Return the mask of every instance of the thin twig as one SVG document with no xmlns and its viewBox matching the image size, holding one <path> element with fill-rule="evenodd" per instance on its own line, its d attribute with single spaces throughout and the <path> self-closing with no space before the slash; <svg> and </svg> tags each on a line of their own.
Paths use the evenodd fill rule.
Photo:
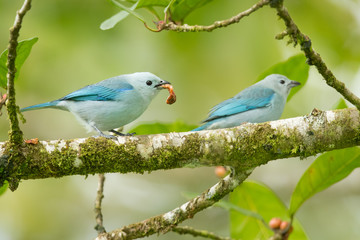
<svg viewBox="0 0 360 240">
<path fill-rule="evenodd" d="M 327 84 L 333 88 L 337 91 L 346 99 L 354 105 L 360 110 L 360 99 L 347 88 L 344 83 L 338 80 L 334 75 L 331 70 L 327 67 L 325 63 L 317 52 L 313 50 L 311 41 L 309 37 L 302 33 L 292 19 L 287 9 L 283 5 L 283 1 L 275 1 L 273 0 L 271 6 L 275 8 L 279 17 L 283 20 L 286 26 L 286 31 L 280 34 L 275 38 L 279 39 L 283 39 L 287 35 L 289 36 L 291 41 L 295 46 L 298 42 L 300 45 L 302 50 L 307 58 L 308 65 L 314 65 L 325 80 Z"/>
<path fill-rule="evenodd" d="M 185 234 L 189 234 L 195 237 L 199 237 L 197 236 L 203 237 L 208 239 L 219 240 L 232 240 L 232 238 L 225 237 L 221 237 L 211 232 L 204 230 L 199 230 L 186 226 L 184 227 L 176 227 L 172 229 L 172 231 L 182 235 Z"/>
<path fill-rule="evenodd" d="M 197 213 L 211 206 L 232 191 L 242 182 L 247 178 L 251 171 L 247 171 L 246 173 L 242 172 L 243 173 L 233 174 L 229 175 L 212 187 L 197 197 L 191 200 L 179 207 L 167 213 L 150 218 L 138 223 L 132 224 L 119 229 L 117 229 L 107 233 L 101 234 L 97 237 L 97 240 L 105 240 L 134 239 L 151 235 L 157 233 L 165 233 L 171 230 L 177 225 L 185 220 L 193 217 Z"/>
<path fill-rule="evenodd" d="M 104 188 L 104 184 L 105 178 L 104 174 L 99 174 L 99 178 L 98 185 L 97 194 L 95 202 L 95 211 L 96 217 L 95 215 L 96 223 L 97 223 L 95 227 L 96 231 L 97 229 L 98 234 L 105 233 L 106 231 L 103 225 L 102 205 L 102 200 L 104 197 L 103 192 Z"/>
<path fill-rule="evenodd" d="M 15 61 L 17 54 L 16 49 L 18 42 L 19 33 L 21 26 L 23 18 L 28 10 L 30 10 L 31 6 L 31 0 L 25 0 L 21 9 L 17 13 L 13 27 L 10 30 L 10 36 L 8 48 L 7 69 L 8 67 L 7 80 L 7 94 L 8 100 L 7 105 L 7 109 L 10 122 L 10 133 L 9 139 L 11 143 L 18 145 L 22 144 L 23 138 L 22 133 L 20 129 L 17 114 L 17 108 L 15 98 L 15 92 L 14 81 L 16 72 Z"/>
<path fill-rule="evenodd" d="M 173 22 L 171 22 L 164 24 L 164 22 L 161 22 L 161 24 L 157 26 L 159 30 L 159 31 L 164 30 L 168 30 L 180 32 L 196 32 L 205 31 L 210 32 L 214 30 L 219 28 L 226 27 L 232 24 L 237 23 L 244 17 L 249 15 L 262 7 L 268 4 L 272 0 L 261 0 L 250 8 L 242 12 L 237 15 L 225 20 L 217 21 L 210 25 L 206 26 L 197 25 L 191 26 L 186 24 L 182 25 L 178 25 Z"/>
</svg>

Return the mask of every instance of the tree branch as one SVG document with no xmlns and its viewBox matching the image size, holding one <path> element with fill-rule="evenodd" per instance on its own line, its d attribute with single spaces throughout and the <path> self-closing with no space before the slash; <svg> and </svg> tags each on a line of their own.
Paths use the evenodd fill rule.
<svg viewBox="0 0 360 240">
<path fill-rule="evenodd" d="M 8 100 L 7 105 L 7 109 L 10 122 L 10 134 L 9 139 L 11 143 L 17 144 L 21 144 L 23 140 L 17 116 L 17 108 L 15 98 L 15 92 L 14 81 L 16 72 L 15 61 L 17 54 L 16 49 L 18 42 L 19 33 L 21 26 L 23 18 L 28 10 L 30 10 L 31 6 L 31 0 L 25 0 L 23 5 L 17 13 L 15 20 L 14 25 L 10 30 L 10 37 L 8 49 L 8 53 L 7 66 L 8 70 L 7 77 L 7 96 Z"/>
<path fill-rule="evenodd" d="M 104 233 L 106 232 L 105 228 L 103 224 L 102 205 L 102 200 L 104 197 L 103 193 L 104 189 L 105 175 L 103 174 L 99 174 L 98 186 L 96 199 L 95 202 L 95 212 L 96 216 L 95 217 L 96 223 L 95 230 L 97 230 L 98 234 Z"/>
<path fill-rule="evenodd" d="M 283 20 L 286 26 L 286 31 L 280 34 L 275 38 L 279 39 L 283 39 L 287 34 L 295 45 L 298 43 L 300 44 L 302 50 L 307 58 L 308 65 L 314 65 L 325 80 L 327 84 L 333 88 L 337 91 L 346 99 L 353 104 L 360 110 L 360 99 L 347 88 L 346 88 L 345 84 L 337 79 L 332 72 L 326 65 L 325 63 L 317 52 L 313 50 L 311 41 L 309 37 L 302 33 L 292 19 L 286 8 L 283 5 L 283 0 L 272 0 L 271 7 L 276 8 L 278 16 Z"/>
<path fill-rule="evenodd" d="M 0 143 L 0 175 L 2 179 L 15 178 L 19 181 L 23 179 L 35 179 L 73 175 L 84 175 L 111 172 L 127 173 L 132 172 L 138 173 L 149 172 L 160 169 L 171 169 L 192 166 L 232 166 L 242 170 L 251 169 L 276 159 L 294 157 L 307 157 L 326 151 L 359 145 L 360 113 L 355 109 L 342 109 L 344 110 L 324 111 L 315 110 L 308 116 L 257 124 L 244 124 L 236 128 L 194 132 L 177 133 L 124 137 L 118 137 L 118 140 L 110 140 L 102 138 L 96 138 L 65 140 L 41 141 L 37 143 L 23 143 L 21 150 L 25 159 L 15 173 L 8 161 L 12 153 L 7 143 Z"/>
<path fill-rule="evenodd" d="M 175 31 L 180 32 L 196 32 L 205 31 L 210 32 L 218 28 L 226 27 L 232 24 L 237 23 L 244 17 L 249 15 L 257 10 L 262 7 L 268 4 L 272 0 L 261 0 L 250 8 L 242 12 L 237 15 L 225 20 L 217 21 L 212 24 L 207 26 L 203 26 L 197 25 L 191 26 L 186 24 L 182 25 L 178 25 L 173 22 L 166 23 L 162 21 L 157 24 L 158 31 L 167 30 Z"/>
<path fill-rule="evenodd" d="M 23 141 L 23 134 L 19 126 L 18 115 L 18 108 L 16 104 L 14 81 L 16 72 L 16 67 L 15 63 L 17 54 L 16 50 L 18 43 L 19 32 L 21 27 L 22 21 L 27 11 L 29 11 L 31 7 L 31 0 L 25 0 L 22 7 L 17 13 L 14 24 L 12 28 L 10 28 L 10 36 L 8 48 L 7 65 L 8 70 L 7 75 L 7 94 L 1 98 L 5 101 L 7 97 L 6 105 L 10 124 L 9 141 L 10 144 L 8 146 L 11 150 L 12 153 L 9 159 L 1 164 L 8 166 L 6 167 L 11 168 L 4 171 L 0 166 L 0 185 L 2 185 L 5 180 L 8 180 L 10 189 L 14 190 L 17 188 L 19 181 L 17 178 L 7 174 L 7 173 L 11 172 L 15 173 L 24 160 L 20 147 Z M 3 174 L 8 175 L 6 179 L 1 175 Z"/>
<path fill-rule="evenodd" d="M 229 175 L 212 187 L 197 197 L 191 200 L 179 207 L 167 213 L 150 218 L 141 222 L 137 223 L 112 231 L 112 232 L 100 234 L 96 239 L 99 240 L 115 240 L 134 239 L 152 235 L 156 233 L 166 233 L 183 221 L 193 217 L 197 213 L 211 206 L 232 191 L 242 182 L 248 177 L 252 170 L 245 172 L 236 172 Z"/>
</svg>

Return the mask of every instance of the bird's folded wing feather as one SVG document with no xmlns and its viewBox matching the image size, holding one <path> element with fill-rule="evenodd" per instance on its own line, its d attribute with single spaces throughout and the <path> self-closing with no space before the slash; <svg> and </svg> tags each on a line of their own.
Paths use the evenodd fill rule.
<svg viewBox="0 0 360 240">
<path fill-rule="evenodd" d="M 132 85 L 128 84 L 123 84 L 125 85 L 120 88 L 114 89 L 99 85 L 90 85 L 80 89 L 67 95 L 59 100 L 84 101 L 111 101 L 118 100 L 120 99 L 123 92 L 128 91 L 133 89 Z"/>
<path fill-rule="evenodd" d="M 232 115 L 238 114 L 244 112 L 254 109 L 261 108 L 269 106 L 270 103 L 275 93 L 272 89 L 262 88 L 260 89 L 254 89 L 242 92 L 234 97 L 223 102 L 219 104 L 212 108 L 208 118 L 203 121 L 208 122 L 216 119 L 226 117 Z"/>
</svg>

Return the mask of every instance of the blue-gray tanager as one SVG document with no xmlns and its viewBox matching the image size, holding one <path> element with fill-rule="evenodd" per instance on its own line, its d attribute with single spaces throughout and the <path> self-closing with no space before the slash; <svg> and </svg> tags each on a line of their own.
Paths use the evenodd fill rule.
<svg viewBox="0 0 360 240">
<path fill-rule="evenodd" d="M 74 114 L 79 121 L 87 127 L 88 131 L 95 130 L 102 136 L 110 138 L 113 136 L 105 135 L 102 131 L 109 131 L 119 135 L 125 135 L 113 130 L 123 126 L 137 119 L 147 108 L 154 97 L 158 94 L 160 90 L 165 88 L 171 84 L 161 79 L 153 74 L 148 72 L 138 72 L 136 73 L 122 75 L 104 80 L 95 84 L 87 86 L 71 93 L 57 100 L 52 101 L 24 108 L 20 110 L 25 111 L 46 108 L 53 108 L 68 111 Z"/>
<path fill-rule="evenodd" d="M 245 89 L 232 98 L 224 101 L 212 108 L 208 117 L 208 118 L 203 121 L 203 125 L 193 130 L 194 131 L 213 129 L 234 127 L 246 122 L 254 123 L 258 123 L 280 119 L 282 113 L 289 93 L 292 88 L 299 85 L 299 82 L 290 80 L 285 76 L 278 74 L 272 74 L 253 85 Z"/>
</svg>

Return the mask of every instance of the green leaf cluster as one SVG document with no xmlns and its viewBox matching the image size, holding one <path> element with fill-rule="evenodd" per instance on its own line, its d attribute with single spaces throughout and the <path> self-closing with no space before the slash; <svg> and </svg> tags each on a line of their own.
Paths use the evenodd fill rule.
<svg viewBox="0 0 360 240">
<path fill-rule="evenodd" d="M 307 239 L 305 232 L 294 216 L 302 204 L 311 197 L 317 193 L 326 189 L 345 178 L 355 169 L 360 167 L 360 147 L 354 147 L 352 148 L 337 150 L 325 153 L 318 157 L 305 172 L 297 184 L 291 198 L 289 210 L 282 202 L 276 195 L 276 194 L 267 187 L 258 183 L 252 182 L 244 182 L 230 194 L 230 205 L 219 204 L 230 210 L 231 228 L 231 237 L 238 239 L 269 239 L 273 234 L 266 224 L 271 218 L 278 217 L 282 219 L 292 219 L 293 223 L 294 231 L 291 235 L 291 239 Z"/>
<path fill-rule="evenodd" d="M 230 203 L 237 207 L 230 209 L 230 217 L 231 223 L 230 227 L 231 237 L 235 239 L 249 240 L 258 239 L 270 239 L 274 234 L 267 224 L 272 218 L 276 217 L 280 218 L 284 221 L 289 221 L 288 211 L 285 205 L 270 188 L 264 185 L 253 181 L 245 181 L 230 194 Z M 308 238 L 299 222 L 295 219 L 293 223 L 294 230 L 291 234 L 291 239 L 296 240 L 296 239 L 303 240 Z M 250 210 L 251 214 L 245 212 Z M 236 210 L 239 208 L 245 210 Z M 258 217 L 260 214 L 261 218 Z"/>
</svg>

